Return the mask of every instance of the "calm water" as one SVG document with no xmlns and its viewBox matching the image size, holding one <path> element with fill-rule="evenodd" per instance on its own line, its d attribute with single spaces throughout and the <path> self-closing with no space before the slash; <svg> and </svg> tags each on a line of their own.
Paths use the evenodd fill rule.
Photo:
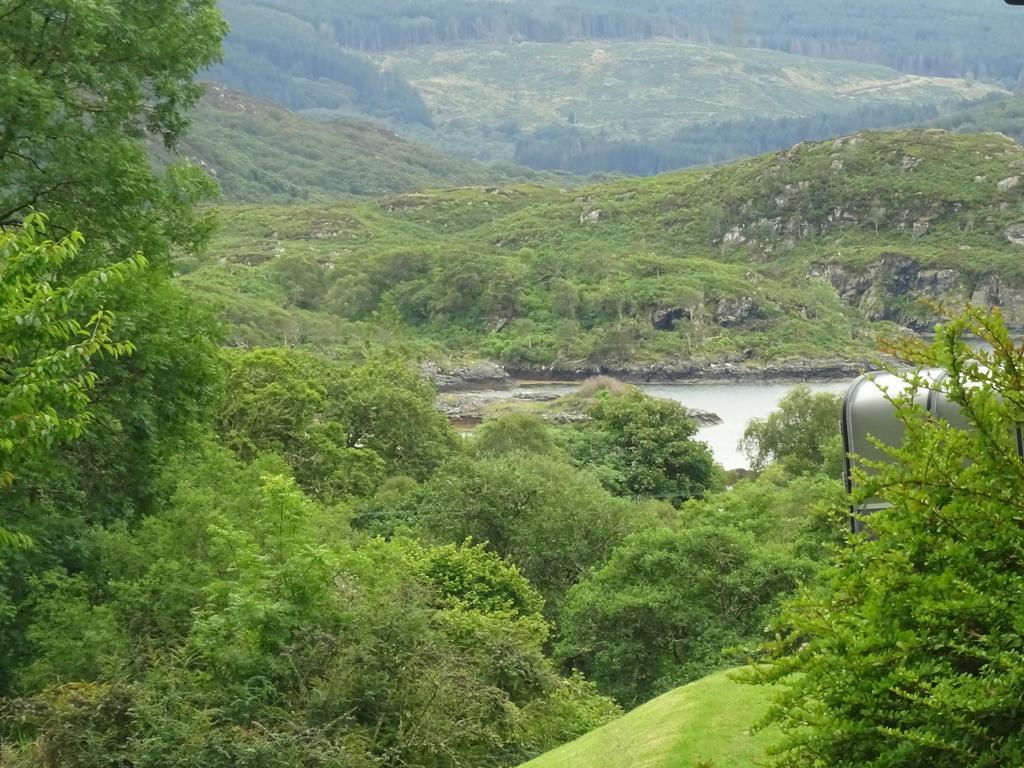
<svg viewBox="0 0 1024 768">
<path fill-rule="evenodd" d="M 639 384 L 639 388 L 652 396 L 675 400 L 690 408 L 717 413 L 723 420 L 722 424 L 701 428 L 698 437 L 708 443 L 717 461 L 728 469 L 749 467 L 748 459 L 737 447 L 747 423 L 751 419 L 764 417 L 776 408 L 780 400 L 796 385 L 781 383 L 696 383 L 692 384 Z M 536 392 L 540 391 L 561 394 L 573 391 L 576 386 L 561 384 L 521 385 L 516 391 Z M 808 385 L 813 392 L 844 393 L 851 380 L 812 383 Z"/>
</svg>

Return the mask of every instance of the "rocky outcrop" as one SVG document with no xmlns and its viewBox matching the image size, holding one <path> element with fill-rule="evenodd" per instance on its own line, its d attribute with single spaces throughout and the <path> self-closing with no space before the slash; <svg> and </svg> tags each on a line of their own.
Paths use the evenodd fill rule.
<svg viewBox="0 0 1024 768">
<path fill-rule="evenodd" d="M 1004 318 L 1009 326 L 1016 330 L 1024 328 L 1024 291 L 1019 287 L 1007 284 L 998 277 L 993 275 L 988 277 L 976 286 L 970 297 L 971 303 L 980 306 L 998 307 L 1002 310 Z"/>
<path fill-rule="evenodd" d="M 1024 222 L 1011 225 L 1005 232 L 1005 236 L 1010 243 L 1020 246 L 1024 246 Z"/>
<path fill-rule="evenodd" d="M 555 393 L 525 390 L 517 391 L 510 398 L 507 392 L 482 390 L 468 393 L 443 393 L 439 395 L 435 406 L 453 422 L 469 426 L 480 423 L 490 416 L 500 403 L 502 412 L 516 409 L 516 403 L 521 404 L 524 410 L 529 409 L 529 403 L 543 402 L 555 404 L 543 410 L 529 410 L 545 420 L 558 424 L 564 424 L 589 421 L 589 417 L 581 411 L 577 403 L 570 403 L 563 407 L 558 406 L 559 395 Z M 686 409 L 690 416 L 702 426 L 711 426 L 722 423 L 722 419 L 714 413 L 697 409 Z"/>
<path fill-rule="evenodd" d="M 1009 326 L 1015 330 L 1024 329 L 1024 287 L 1008 285 L 996 276 L 988 276 L 980 284 L 955 269 L 924 267 L 909 257 L 898 253 L 884 253 L 876 263 L 862 269 L 834 263 L 812 264 L 807 277 L 826 279 L 845 302 L 857 308 L 870 321 L 884 320 L 894 322 L 917 331 L 929 331 L 940 318 L 932 315 L 919 300 L 923 299 L 956 304 L 968 301 L 982 307 L 1000 307 Z M 1007 237 L 1019 237 L 1024 246 L 1024 222 L 1007 231 Z"/>
<path fill-rule="evenodd" d="M 721 298 L 717 305 L 714 317 L 716 323 L 723 326 L 732 326 L 739 325 L 759 315 L 759 307 L 755 299 L 749 296 L 744 296 L 736 298 Z"/>
<path fill-rule="evenodd" d="M 997 182 L 997 190 L 1001 192 L 1005 192 L 1013 189 L 1020 184 L 1020 176 L 1010 176 Z"/>
<path fill-rule="evenodd" d="M 507 387 L 511 385 L 511 378 L 508 372 L 497 363 L 492 361 L 478 361 L 459 365 L 454 367 L 444 368 L 436 362 L 429 361 L 421 365 L 421 374 L 430 381 L 441 391 L 447 391 L 474 388 L 485 386 L 494 388 Z"/>
</svg>

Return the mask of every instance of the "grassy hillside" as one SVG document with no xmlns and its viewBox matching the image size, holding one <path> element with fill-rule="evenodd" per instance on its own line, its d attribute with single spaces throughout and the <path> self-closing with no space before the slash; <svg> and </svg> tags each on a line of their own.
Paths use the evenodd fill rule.
<svg viewBox="0 0 1024 768">
<path fill-rule="evenodd" d="M 417 135 L 432 137 L 447 149 L 465 151 L 468 146 L 487 158 L 511 158 L 516 141 L 544 127 L 572 125 L 610 139 L 667 138 L 686 125 L 756 117 L 773 118 L 842 114 L 864 106 L 935 103 L 958 98 L 977 98 L 992 91 L 991 86 L 951 79 L 910 76 L 882 66 L 796 56 L 767 50 L 693 44 L 667 40 L 642 41 L 586 41 L 552 44 L 537 43 L 471 45 L 462 47 L 414 47 L 382 57 L 383 68 L 396 71 L 422 93 L 433 116 L 434 132 L 419 130 Z"/>
<path fill-rule="evenodd" d="M 438 151 L 405 140 L 378 124 L 354 119 L 319 120 L 297 115 L 279 106 L 211 84 L 206 95 L 195 112 L 190 132 L 180 151 L 216 176 L 226 199 L 237 201 L 293 201 L 363 195 L 374 196 L 420 189 L 491 183 L 506 183 L 553 178 L 521 167 L 484 165 L 448 156 Z"/>
<path fill-rule="evenodd" d="M 1024 165 L 1024 150 L 1003 136 L 929 132 L 866 133 L 786 150 L 709 171 L 689 171 L 569 190 L 535 186 L 498 186 L 400 195 L 346 204 L 224 208 L 224 227 L 204 261 L 181 262 L 188 284 L 225 305 L 239 343 L 330 343 L 363 332 L 360 323 L 375 317 L 398 335 L 459 355 L 488 356 L 518 370 L 554 367 L 562 371 L 677 372 L 723 363 L 758 366 L 807 358 L 855 358 L 874 349 L 876 333 L 897 324 L 928 329 L 933 314 L 916 299 L 964 300 L 1003 307 L 1011 324 L 1024 326 Z"/>
<path fill-rule="evenodd" d="M 767 749 L 777 738 L 777 731 L 768 730 L 753 734 L 749 730 L 768 710 L 771 688 L 744 685 L 730 680 L 730 672 L 719 672 L 663 695 L 641 706 L 622 717 L 576 740 L 524 764 L 523 768 L 751 768 L 764 764 Z"/>
</svg>

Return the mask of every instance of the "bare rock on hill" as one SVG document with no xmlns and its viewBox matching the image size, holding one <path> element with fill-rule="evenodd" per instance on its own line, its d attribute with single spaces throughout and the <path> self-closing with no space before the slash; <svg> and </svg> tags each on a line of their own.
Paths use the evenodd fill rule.
<svg viewBox="0 0 1024 768">
<path fill-rule="evenodd" d="M 1007 228 L 1005 234 L 1008 241 L 1015 245 L 1024 246 L 1024 222 L 1014 224 Z"/>
<path fill-rule="evenodd" d="M 759 305 L 750 295 L 737 298 L 723 298 L 719 300 L 715 314 L 715 320 L 718 324 L 726 326 L 740 324 L 757 315 Z"/>
<path fill-rule="evenodd" d="M 997 189 L 1002 192 L 1008 191 L 1017 187 L 1020 183 L 1020 176 L 1010 176 L 997 182 Z"/>
<path fill-rule="evenodd" d="M 510 374 L 498 364 L 492 361 L 481 361 L 463 364 L 453 368 L 442 368 L 438 363 L 430 361 L 425 363 L 421 367 L 421 374 L 440 389 L 445 390 L 465 388 L 481 385 L 488 385 L 492 387 L 507 387 L 510 383 Z"/>
</svg>

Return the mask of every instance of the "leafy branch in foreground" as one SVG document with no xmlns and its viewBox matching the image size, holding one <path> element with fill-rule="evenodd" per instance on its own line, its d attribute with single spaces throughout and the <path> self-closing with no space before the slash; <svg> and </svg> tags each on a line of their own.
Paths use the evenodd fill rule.
<svg viewBox="0 0 1024 768">
<path fill-rule="evenodd" d="M 46 239 L 46 218 L 40 214 L 30 214 L 17 233 L 0 233 L 0 488 L 14 483 L 13 467 L 30 454 L 80 437 L 89 421 L 89 393 L 98 382 L 92 361 L 100 357 L 117 358 L 133 353 L 134 347 L 130 341 L 112 339 L 114 314 L 103 308 L 104 293 L 147 266 L 142 254 L 106 267 L 68 278 L 67 267 L 75 258 L 84 239 L 77 231 L 58 241 Z M 0 531 L 0 544 L 11 544 L 19 539 Z"/>
<path fill-rule="evenodd" d="M 1020 707 L 1024 666 L 1024 470 L 1015 443 L 1016 427 L 1024 421 L 1024 349 L 1014 344 L 999 314 L 971 308 L 940 329 L 933 345 L 907 344 L 903 351 L 916 366 L 944 368 L 950 375 L 937 386 L 961 410 L 970 428 L 959 430 L 912 404 L 913 393 L 925 384 L 916 372 L 907 373 L 908 391 L 892 398 L 907 434 L 902 445 L 889 451 L 893 461 L 859 477 L 857 496 L 881 495 L 892 507 L 870 516 L 871 537 L 858 537 L 838 556 L 824 583 L 793 601 L 776 625 L 776 640 L 768 646 L 771 660 L 762 677 L 785 684 L 785 691 L 769 716 L 787 733 L 775 765 L 784 768 L 832 767 L 893 768 L 927 765 L 939 768 L 1021 765 L 1024 760 L 1024 708 Z M 987 349 L 975 349 L 964 340 L 971 335 L 984 340 Z"/>
</svg>

